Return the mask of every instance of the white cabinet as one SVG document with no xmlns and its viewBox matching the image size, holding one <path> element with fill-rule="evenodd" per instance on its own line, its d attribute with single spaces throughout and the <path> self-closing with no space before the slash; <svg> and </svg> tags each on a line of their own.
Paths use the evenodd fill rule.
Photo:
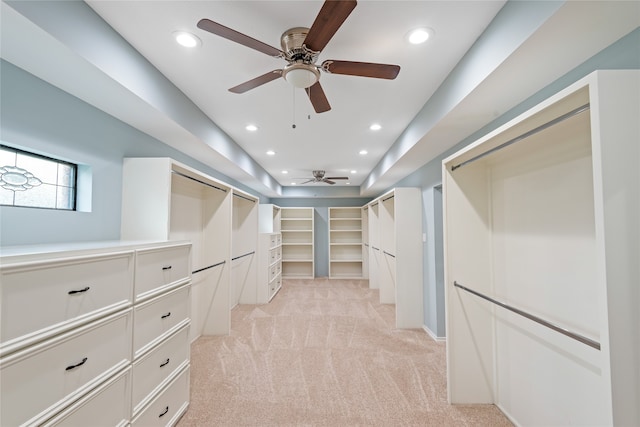
<svg viewBox="0 0 640 427">
<path fill-rule="evenodd" d="M 255 197 L 234 189 L 233 193 L 232 214 L 232 240 L 231 245 L 232 249 L 231 266 L 231 307 L 239 304 L 255 304 L 257 300 L 257 277 L 258 257 L 257 250 L 258 240 L 259 200 Z"/>
<path fill-rule="evenodd" d="M 272 204 L 261 204 L 259 207 L 259 226 L 260 234 L 259 239 L 258 294 L 257 303 L 262 304 L 269 302 L 281 288 L 282 282 L 282 234 L 280 233 L 281 227 L 281 208 Z"/>
<path fill-rule="evenodd" d="M 420 188 L 400 188 L 391 190 L 368 204 L 369 241 L 370 245 L 369 274 L 370 280 L 374 280 L 373 287 L 379 288 L 380 302 L 384 304 L 396 304 L 396 328 L 422 328 L 424 323 L 423 312 L 423 274 L 422 209 Z"/>
<path fill-rule="evenodd" d="M 369 287 L 372 289 L 379 289 L 380 287 L 379 272 L 382 261 L 380 247 L 379 212 L 379 203 L 373 202 L 367 205 L 368 229 L 368 233 L 369 245 L 368 249 L 369 255 Z"/>
<path fill-rule="evenodd" d="M 636 71 L 601 71 L 591 74 L 445 160 L 443 166 L 447 324 L 448 390 L 451 403 L 495 403 L 519 425 L 640 425 L 640 395 L 638 315 L 640 274 L 639 270 L 640 140 L 640 73 Z M 476 296 L 457 284 L 528 313 L 600 344 L 597 349 Z"/>
<path fill-rule="evenodd" d="M 269 302 L 281 288 L 282 282 L 282 239 L 280 233 L 260 233 L 259 256 L 259 284 L 258 303 L 261 304 Z"/>
<path fill-rule="evenodd" d="M 369 207 L 366 205 L 361 208 L 362 234 L 362 277 L 365 279 L 369 279 L 369 259 L 370 255 L 369 253 L 370 249 L 369 230 Z"/>
<path fill-rule="evenodd" d="M 363 278 L 362 234 L 362 220 L 361 207 L 329 207 L 329 278 Z"/>
<path fill-rule="evenodd" d="M 279 233 L 281 230 L 281 209 L 279 206 L 272 204 L 259 204 L 259 233 Z"/>
<path fill-rule="evenodd" d="M 191 326 L 191 342 L 201 335 L 224 335 L 230 332 L 230 308 L 238 303 L 255 303 L 257 294 L 256 263 L 258 212 L 258 198 L 169 158 L 125 158 L 123 165 L 123 193 L 121 238 L 126 239 L 186 240 L 192 241 Z"/>
<path fill-rule="evenodd" d="M 56 247 L 4 248 L 0 264 L 2 324 L 0 370 L 0 425 L 125 425 L 138 413 L 142 413 L 146 402 L 161 398 L 162 388 L 189 367 L 190 242 L 168 242 L 138 245 L 121 242 L 97 242 L 78 245 L 61 245 Z M 161 375 L 153 367 L 159 358 L 164 363 Z M 136 395 L 132 403 L 132 388 Z"/>
<path fill-rule="evenodd" d="M 283 278 L 314 278 L 315 273 L 314 268 L 314 209 L 306 207 L 282 207 L 281 212 L 282 256 L 282 274 Z"/>
</svg>

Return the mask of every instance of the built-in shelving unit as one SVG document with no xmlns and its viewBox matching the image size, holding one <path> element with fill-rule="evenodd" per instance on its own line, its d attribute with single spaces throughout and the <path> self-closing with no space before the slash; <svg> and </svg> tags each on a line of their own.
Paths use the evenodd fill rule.
<svg viewBox="0 0 640 427">
<path fill-rule="evenodd" d="M 384 304 L 396 304 L 396 328 L 422 328 L 424 323 L 423 312 L 423 278 L 422 263 L 423 259 L 421 191 L 417 188 L 396 188 L 379 197 L 368 204 L 369 241 L 370 243 L 369 276 L 374 282 L 373 286 L 379 288 L 380 302 Z"/>
<path fill-rule="evenodd" d="M 448 385 L 449 400 L 453 403 L 494 403 L 519 425 L 640 425 L 639 327 L 639 251 L 640 185 L 639 160 L 640 72 L 630 71 L 598 71 L 584 78 L 443 161 L 445 272 Z M 543 324 L 508 310 L 506 305 L 549 323 Z M 504 304 L 500 306 L 480 297 L 478 293 Z"/>
<path fill-rule="evenodd" d="M 362 258 L 363 262 L 362 267 L 362 277 L 365 279 L 369 279 L 369 252 L 370 248 L 369 235 L 369 207 L 365 205 L 361 208 L 362 230 L 362 240 L 363 244 L 362 251 Z"/>
<path fill-rule="evenodd" d="M 125 158 L 123 164 L 123 190 L 121 228 L 121 238 L 128 240 L 187 240 L 192 242 L 192 280 L 191 303 L 192 324 L 189 337 L 192 341 L 201 335 L 229 334 L 230 328 L 230 307 L 240 300 L 244 303 L 256 303 L 255 254 L 257 247 L 258 199 L 227 184 L 169 158 Z"/>
<path fill-rule="evenodd" d="M 257 303 L 262 304 L 270 302 L 282 286 L 282 234 L 280 233 L 281 225 L 281 208 L 272 204 L 262 204 L 259 206 L 260 218 L 259 227 L 260 231 L 259 252 L 258 281 L 258 286 Z"/>
<path fill-rule="evenodd" d="M 231 269 L 231 307 L 240 304 L 255 304 L 257 300 L 258 235 L 259 207 L 259 198 L 236 189 L 233 189 L 232 212 L 232 246 Z"/>
<path fill-rule="evenodd" d="M 306 207 L 282 207 L 281 212 L 282 256 L 282 274 L 283 278 L 314 278 L 314 209 Z"/>
<path fill-rule="evenodd" d="M 362 278 L 363 274 L 362 237 L 362 211 L 361 207 L 329 207 L 329 278 Z"/>
</svg>

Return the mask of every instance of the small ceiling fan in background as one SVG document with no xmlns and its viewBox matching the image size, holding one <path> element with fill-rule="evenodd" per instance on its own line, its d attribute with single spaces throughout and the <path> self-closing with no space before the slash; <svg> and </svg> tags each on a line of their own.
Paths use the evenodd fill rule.
<svg viewBox="0 0 640 427">
<path fill-rule="evenodd" d="M 334 180 L 348 180 L 350 177 L 325 177 L 325 170 L 314 170 L 312 172 L 313 178 L 306 180 L 299 185 L 310 183 L 318 183 L 323 182 L 332 185 L 336 184 Z M 304 179 L 303 177 L 298 179 Z"/>
<path fill-rule="evenodd" d="M 311 27 L 295 27 L 284 32 L 281 37 L 281 50 L 208 19 L 202 19 L 197 23 L 198 28 L 274 57 L 283 59 L 288 62 L 283 69 L 276 69 L 229 89 L 232 93 L 243 93 L 281 77 L 296 87 L 304 88 L 316 112 L 320 113 L 329 111 L 331 107 L 319 82 L 321 70 L 328 73 L 395 80 L 401 68 L 397 65 L 337 60 L 325 60 L 319 65 L 315 65 L 320 53 L 357 5 L 355 0 L 346 1 L 326 0 Z"/>
</svg>

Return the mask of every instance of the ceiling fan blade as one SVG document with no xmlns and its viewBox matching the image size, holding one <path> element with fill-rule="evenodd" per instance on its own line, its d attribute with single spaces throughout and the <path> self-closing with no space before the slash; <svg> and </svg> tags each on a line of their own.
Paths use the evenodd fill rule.
<svg viewBox="0 0 640 427">
<path fill-rule="evenodd" d="M 348 1 L 344 1 L 326 0 L 306 36 L 304 43 L 308 49 L 318 52 L 322 50 L 326 45 L 356 6 L 358 2 L 354 0 Z"/>
<path fill-rule="evenodd" d="M 300 184 L 300 185 L 305 184 L 316 181 L 314 179 L 310 179 L 301 183 Z"/>
<path fill-rule="evenodd" d="M 335 182 L 328 179 L 329 178 L 324 178 L 322 181 L 331 185 L 334 185 L 335 183 Z"/>
<path fill-rule="evenodd" d="M 240 94 L 250 90 L 281 77 L 283 71 L 279 69 L 278 70 L 274 70 L 253 79 L 231 88 L 228 90 L 231 92 Z"/>
<path fill-rule="evenodd" d="M 331 107 L 321 86 L 319 82 L 316 82 L 315 84 L 305 90 L 307 93 L 316 113 L 320 113 L 328 111 L 332 108 Z"/>
<path fill-rule="evenodd" d="M 274 57 L 284 57 L 284 53 L 280 50 L 239 32 L 208 19 L 201 19 L 197 24 L 198 28 L 248 47 Z"/>
<path fill-rule="evenodd" d="M 350 178 L 348 177 L 328 177 L 325 179 L 334 180 L 347 180 Z"/>
<path fill-rule="evenodd" d="M 338 74 L 387 79 L 395 79 L 400 71 L 400 66 L 396 65 L 361 62 L 333 60 L 325 60 L 322 64 L 321 68 L 325 71 L 334 74 Z"/>
</svg>

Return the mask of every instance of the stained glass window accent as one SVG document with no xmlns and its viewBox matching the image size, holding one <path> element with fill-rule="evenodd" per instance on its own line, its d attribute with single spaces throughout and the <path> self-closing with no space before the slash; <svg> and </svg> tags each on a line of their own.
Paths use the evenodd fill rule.
<svg viewBox="0 0 640 427">
<path fill-rule="evenodd" d="M 67 162 L 13 148 L 5 145 L 0 145 L 0 204 L 14 206 L 44 208 L 66 210 L 76 210 L 77 165 Z"/>
</svg>

